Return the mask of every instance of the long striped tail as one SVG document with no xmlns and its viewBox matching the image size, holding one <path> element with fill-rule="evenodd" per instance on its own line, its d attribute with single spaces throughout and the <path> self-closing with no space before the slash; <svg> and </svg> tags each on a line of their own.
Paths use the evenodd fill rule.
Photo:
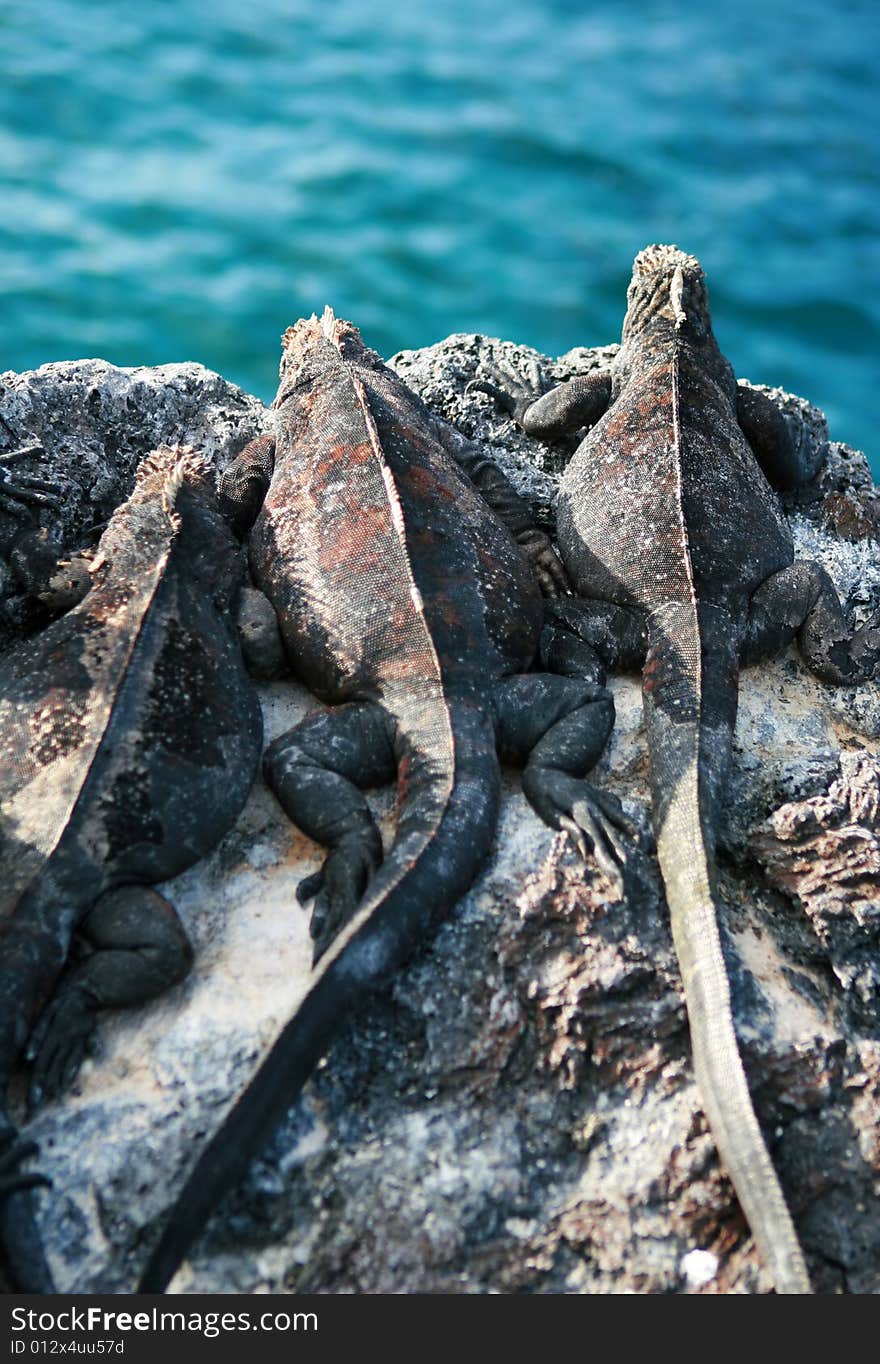
<svg viewBox="0 0 880 1364">
<path fill-rule="evenodd" d="M 651 759 L 654 813 L 659 859 L 670 911 L 673 939 L 683 978 L 697 1085 L 713 1137 L 778 1293 L 809 1293 L 811 1289 L 803 1253 L 752 1104 L 734 1028 L 727 971 L 722 954 L 713 889 L 714 826 L 728 761 L 736 710 L 737 682 L 732 632 L 705 610 L 698 619 L 689 605 L 668 606 L 655 623 L 644 676 L 644 699 Z"/>
<path fill-rule="evenodd" d="M 439 918 L 464 894 L 489 851 L 496 821 L 500 784 L 492 723 L 479 707 L 454 703 L 450 705 L 451 767 L 423 747 L 409 755 L 394 844 L 357 912 L 319 960 L 306 995 L 192 1170 L 141 1280 L 139 1292 L 162 1292 L 224 1193 L 235 1186 L 298 1095 L 328 1047 L 339 1024 L 381 986 L 424 939 Z M 425 806 L 437 812 L 426 823 Z"/>
</svg>

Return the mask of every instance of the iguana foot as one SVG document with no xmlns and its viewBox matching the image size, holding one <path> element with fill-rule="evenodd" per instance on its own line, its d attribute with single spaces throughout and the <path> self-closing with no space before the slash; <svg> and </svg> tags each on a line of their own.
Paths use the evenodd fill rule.
<svg viewBox="0 0 880 1364">
<path fill-rule="evenodd" d="M 480 374 L 468 383 L 465 390 L 466 394 L 476 391 L 485 392 L 513 417 L 516 424 L 521 427 L 526 410 L 547 391 L 548 386 L 537 361 L 532 359 L 527 362 L 525 378 L 509 362 L 483 363 Z"/>
<path fill-rule="evenodd" d="M 620 835 L 634 839 L 638 836 L 615 796 L 596 788 L 581 775 L 593 769 L 613 727 L 614 707 L 610 693 L 597 682 L 542 673 L 506 678 L 496 686 L 493 696 L 498 744 L 502 759 L 525 760 L 523 791 L 536 813 L 551 827 L 569 832 L 584 858 L 592 852 L 605 875 L 619 893 L 623 893 L 626 847 Z"/>
<path fill-rule="evenodd" d="M 45 1008 L 33 1030 L 25 1056 L 32 1066 L 28 1095 L 28 1108 L 31 1113 L 44 1101 L 56 1099 L 73 1083 L 85 1057 L 97 1020 L 95 1003 L 79 986 L 73 985 L 68 989 L 61 989 Z"/>
<path fill-rule="evenodd" d="M 540 790 L 530 789 L 529 798 L 545 822 L 568 833 L 582 857 L 587 860 L 591 853 L 617 896 L 624 897 L 627 848 L 621 834 L 633 842 L 637 837 L 637 830 L 624 813 L 621 803 L 612 793 L 601 791 L 586 780 L 573 778 L 562 772 L 543 772 Z"/>
<path fill-rule="evenodd" d="M 571 586 L 565 569 L 546 534 L 535 527 L 531 532 L 517 535 L 517 542 L 528 558 L 537 579 L 543 598 L 553 600 L 566 597 L 571 594 Z"/>
<path fill-rule="evenodd" d="M 44 453 L 44 447 L 38 443 L 0 454 L 0 507 L 13 514 L 19 515 L 30 506 L 44 506 L 59 507 L 62 502 L 53 484 L 48 480 L 25 474 L 16 475 L 11 472 L 10 466 L 29 456 Z"/>
<path fill-rule="evenodd" d="M 20 1139 L 14 1129 L 7 1128 L 0 1133 L 0 1198 L 34 1187 L 51 1187 L 51 1181 L 42 1173 L 35 1171 L 21 1171 L 19 1165 L 37 1153 L 38 1147 L 33 1141 Z"/>
<path fill-rule="evenodd" d="M 32 1191 L 39 1187 L 51 1187 L 51 1181 L 38 1171 L 21 1171 L 21 1164 L 35 1154 L 37 1147 L 32 1141 L 22 1139 L 4 1115 L 0 1115 L 0 1269 L 5 1281 L 5 1292 L 38 1294 L 53 1293 L 55 1288 L 38 1229 L 35 1197 Z"/>
<path fill-rule="evenodd" d="M 78 926 L 78 932 L 92 950 L 69 969 L 33 1028 L 26 1055 L 33 1066 L 29 1094 L 31 1107 L 61 1094 L 73 1081 L 80 1068 L 102 1009 L 127 1008 L 149 1001 L 185 978 L 192 964 L 193 953 L 187 935 L 172 905 L 151 886 L 118 886 L 102 895 Z"/>
<path fill-rule="evenodd" d="M 382 848 L 375 826 L 366 826 L 363 830 L 346 835 L 332 848 L 320 871 L 300 881 L 296 894 L 301 903 L 316 896 L 310 922 L 310 932 L 314 941 L 313 964 L 317 962 L 340 931 L 350 919 L 363 896 L 370 879 L 382 861 Z"/>
</svg>

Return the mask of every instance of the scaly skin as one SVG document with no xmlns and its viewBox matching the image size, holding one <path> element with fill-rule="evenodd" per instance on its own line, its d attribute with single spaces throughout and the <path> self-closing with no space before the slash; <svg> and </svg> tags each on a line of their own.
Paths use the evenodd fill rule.
<svg viewBox="0 0 880 1364">
<path fill-rule="evenodd" d="M 3 1095 L 24 1052 L 32 1063 L 30 1102 L 57 1095 L 76 1075 L 99 1009 L 139 1004 L 183 978 L 191 964 L 191 949 L 172 906 L 148 886 L 186 870 L 216 843 L 236 818 L 254 778 L 262 739 L 258 700 L 243 666 L 231 616 L 241 555 L 231 529 L 220 513 L 208 471 L 190 452 L 162 449 L 141 463 L 133 496 L 113 516 L 91 564 L 89 590 L 80 603 L 37 635 L 12 646 L 0 659 L 0 1078 Z M 29 1186 L 40 1179 L 17 1168 L 34 1147 L 18 1142 L 11 1124 L 0 1109 L 0 1257 L 15 1291 L 50 1292 L 53 1284 L 38 1237 Z M 94 950 L 64 972 L 75 933 Z"/>
<path fill-rule="evenodd" d="M 720 945 L 714 896 L 714 850 L 737 706 L 738 664 L 778 651 L 797 634 L 807 662 L 826 681 L 852 684 L 875 674 L 880 656 L 880 634 L 871 625 L 852 635 L 826 573 L 814 564 L 795 564 L 791 535 L 771 485 L 792 486 L 815 473 L 802 454 L 798 432 L 762 394 L 740 389 L 713 336 L 702 269 L 697 261 L 674 247 L 653 246 L 635 260 L 621 347 L 609 370 L 595 372 L 540 396 L 540 385 L 495 368 L 473 384 L 502 400 L 527 433 L 547 440 L 589 426 L 563 477 L 557 530 L 563 559 L 582 602 L 563 611 L 568 623 L 613 667 L 641 666 L 650 756 L 653 817 L 675 944 L 685 989 L 697 1081 L 715 1140 L 778 1292 L 810 1292 L 804 1256 L 753 1109 L 733 1027 L 728 980 Z"/>
<path fill-rule="evenodd" d="M 257 515 L 249 543 L 252 575 L 274 605 L 287 655 L 301 678 L 332 708 L 312 715 L 270 747 L 266 776 L 290 817 L 310 836 L 331 848 L 321 874 L 300 888 L 301 898 L 317 895 L 312 921 L 316 961 L 308 991 L 253 1080 L 192 1172 L 140 1285 L 143 1292 L 163 1289 L 211 1210 L 241 1174 L 310 1075 L 339 1023 L 395 970 L 469 886 L 488 852 L 495 824 L 500 780 L 496 744 L 507 757 L 526 761 L 523 790 L 550 824 L 567 829 L 615 870 L 617 809 L 595 795 L 583 777 L 601 753 L 614 716 L 610 697 L 600 682 L 525 672 L 535 653 L 543 618 L 538 578 L 550 592 L 565 579 L 545 537 L 531 527 L 524 507 L 497 470 L 459 435 L 442 425 L 362 341 L 352 326 L 328 313 L 298 324 L 285 335 L 275 432 L 249 446 L 229 469 L 220 489 L 242 529 Z M 398 778 L 397 835 L 383 863 L 379 835 L 360 789 Z M 478 486 L 505 518 L 509 530 L 494 513 Z"/>
</svg>

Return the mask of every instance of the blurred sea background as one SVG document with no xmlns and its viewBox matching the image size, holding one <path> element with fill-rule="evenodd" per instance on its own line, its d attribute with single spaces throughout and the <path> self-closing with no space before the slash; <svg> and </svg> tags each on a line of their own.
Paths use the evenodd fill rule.
<svg viewBox="0 0 880 1364">
<path fill-rule="evenodd" d="M 708 275 L 717 336 L 740 376 L 794 390 L 827 410 L 832 436 L 865 449 L 880 474 L 876 408 L 880 399 L 880 9 L 874 0 L 744 0 L 725 6 L 645 0 L 603 5 L 574 0 L 290 0 L 161 0 L 139 7 L 106 0 L 0 0 L 0 369 L 27 369 L 49 360 L 97 356 L 125 365 L 196 359 L 268 400 L 274 394 L 280 333 L 287 324 L 329 302 L 383 354 L 436 341 L 453 331 L 477 331 L 530 344 L 549 354 L 618 339 L 632 256 L 649 241 L 673 242 L 699 256 Z"/>
</svg>

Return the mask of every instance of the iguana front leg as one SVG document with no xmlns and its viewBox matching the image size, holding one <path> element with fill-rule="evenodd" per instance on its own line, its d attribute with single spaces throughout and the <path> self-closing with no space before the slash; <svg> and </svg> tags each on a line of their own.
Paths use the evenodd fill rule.
<svg viewBox="0 0 880 1364">
<path fill-rule="evenodd" d="M 552 673 L 604 683 L 606 670 L 630 672 L 639 671 L 644 663 L 647 651 L 647 632 L 644 617 L 636 611 L 598 599 L 569 597 L 545 604 L 545 616 L 540 645 L 542 665 Z"/>
<path fill-rule="evenodd" d="M 36 454 L 45 453 L 42 444 L 31 444 L 0 454 L 0 508 L 16 516 L 33 506 L 59 507 L 62 503 L 54 484 L 48 480 L 32 475 L 18 473 L 11 467 Z"/>
<path fill-rule="evenodd" d="M 91 585 L 90 566 L 94 556 L 92 550 L 85 549 L 64 558 L 58 557 L 60 547 L 58 538 L 44 528 L 29 528 L 17 536 L 10 555 L 10 565 L 17 580 L 27 595 L 39 602 L 51 618 L 60 616 L 79 603 L 85 596 Z"/>
<path fill-rule="evenodd" d="M 539 366 L 533 360 L 528 367 L 528 375 L 524 378 L 510 364 L 484 365 L 481 373 L 467 387 L 467 391 L 483 391 L 495 398 L 527 435 L 545 441 L 553 441 L 596 424 L 611 403 L 612 385 L 610 370 L 597 370 L 578 376 L 547 391 Z"/>
</svg>

